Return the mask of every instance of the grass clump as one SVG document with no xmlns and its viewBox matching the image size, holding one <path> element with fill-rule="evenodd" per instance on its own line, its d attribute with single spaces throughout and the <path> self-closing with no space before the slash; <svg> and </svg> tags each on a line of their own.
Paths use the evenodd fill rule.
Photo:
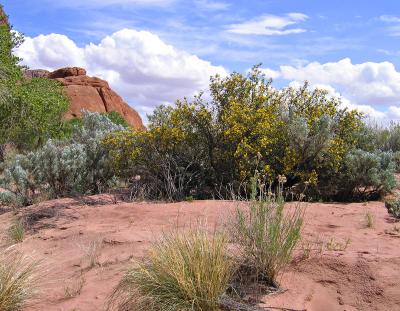
<svg viewBox="0 0 400 311">
<path fill-rule="evenodd" d="M 89 269 L 93 268 L 97 265 L 99 265 L 99 258 L 101 254 L 103 247 L 103 240 L 98 239 L 100 240 L 92 240 L 85 244 L 79 244 L 79 248 L 80 248 L 83 254 L 83 261 L 86 261 L 88 266 L 87 268 Z"/>
<path fill-rule="evenodd" d="M 238 274 L 239 282 L 248 281 L 263 283 L 270 286 L 278 287 L 277 278 L 281 271 L 290 261 L 294 250 L 301 236 L 301 230 L 303 223 L 303 210 L 299 204 L 284 213 L 284 200 L 280 194 L 276 198 L 272 197 L 252 201 L 247 209 L 237 209 L 236 214 L 231 225 L 231 230 L 233 241 L 237 246 L 238 250 L 237 258 L 240 260 L 240 268 Z"/>
<path fill-rule="evenodd" d="M 343 240 L 344 241 L 339 241 L 332 237 L 325 245 L 327 250 L 330 251 L 345 251 L 350 244 L 351 240 L 349 237 Z"/>
<path fill-rule="evenodd" d="M 84 286 L 86 282 L 86 280 L 83 274 L 81 274 L 79 278 L 75 280 L 72 280 L 68 285 L 64 287 L 65 297 L 67 299 L 68 299 L 76 297 L 80 295 Z"/>
<path fill-rule="evenodd" d="M 300 244 L 301 253 L 299 259 L 301 260 L 305 260 L 309 259 L 313 256 L 318 255 L 322 255 L 323 251 L 324 242 L 318 239 L 316 241 L 306 240 L 302 240 Z"/>
<path fill-rule="evenodd" d="M 389 200 L 385 202 L 385 207 L 389 210 L 387 211 L 395 217 L 398 218 L 400 218 L 400 197 L 396 197 L 395 199 Z"/>
<path fill-rule="evenodd" d="M 226 290 L 232 274 L 232 261 L 226 256 L 227 246 L 226 236 L 216 233 L 210 237 L 205 230 L 196 229 L 185 233 L 174 233 L 166 236 L 153 245 L 149 253 L 148 260 L 143 263 L 138 263 L 129 270 L 112 295 L 108 309 L 124 310 L 181 311 L 209 311 L 218 310 L 218 299 Z"/>
<path fill-rule="evenodd" d="M 12 311 L 21 310 L 29 301 L 34 296 L 36 287 L 38 262 L 22 254 L 12 251 L 7 250 L 0 255 L 0 311 Z"/>
<path fill-rule="evenodd" d="M 373 228 L 375 224 L 375 218 L 373 214 L 369 211 L 367 213 L 366 211 L 365 218 L 365 224 L 367 228 Z"/>
<path fill-rule="evenodd" d="M 19 243 L 23 241 L 25 237 L 25 222 L 21 219 L 14 219 L 11 225 L 8 230 L 8 235 L 11 241 L 15 243 Z"/>
</svg>

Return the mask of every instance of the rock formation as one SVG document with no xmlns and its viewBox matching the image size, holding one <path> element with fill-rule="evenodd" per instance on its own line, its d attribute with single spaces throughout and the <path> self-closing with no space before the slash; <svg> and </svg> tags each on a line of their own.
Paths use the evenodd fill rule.
<svg viewBox="0 0 400 311">
<path fill-rule="evenodd" d="M 0 25 L 5 25 L 9 26 L 8 19 L 7 15 L 5 13 L 1 4 L 0 5 Z"/>
<path fill-rule="evenodd" d="M 64 85 L 66 93 L 70 100 L 70 108 L 66 115 L 68 119 L 81 116 L 83 110 L 94 112 L 107 112 L 116 111 L 133 127 L 137 129 L 143 129 L 145 128 L 139 115 L 134 109 L 124 102 L 120 96 L 109 87 L 107 81 L 94 77 L 90 77 L 86 75 L 86 70 L 78 67 L 66 67 L 51 72 L 44 70 L 25 70 L 25 77 L 29 79 L 37 77 L 42 77 L 56 80 L 60 82 Z"/>
</svg>

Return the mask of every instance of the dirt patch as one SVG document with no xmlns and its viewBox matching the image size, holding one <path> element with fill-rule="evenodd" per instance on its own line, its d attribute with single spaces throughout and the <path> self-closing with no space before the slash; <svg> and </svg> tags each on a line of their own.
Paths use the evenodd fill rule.
<svg viewBox="0 0 400 311">
<path fill-rule="evenodd" d="M 41 288 L 42 294 L 35 305 L 25 309 L 56 311 L 66 310 L 87 311 L 102 310 L 107 298 L 132 260 L 142 260 L 151 242 L 170 229 L 186 227 L 202 222 L 207 224 L 211 230 L 223 223 L 237 205 L 231 201 L 199 201 L 168 204 L 160 203 L 122 203 L 112 204 L 111 196 L 93 196 L 83 200 L 67 199 L 49 201 L 21 210 L 21 215 L 26 216 L 33 230 L 28 231 L 26 239 L 16 247 L 44 261 L 46 280 Z M 310 256 L 310 258 L 296 261 L 287 269 L 287 273 L 279 280 L 285 291 L 263 297 L 261 306 L 297 310 L 327 311 L 380 310 L 400 310 L 400 271 L 399 224 L 393 222 L 382 202 L 348 204 L 308 204 L 305 218 L 304 239 L 320 242 L 325 245 L 331 240 L 338 244 L 350 241 L 346 247 L 335 247 Z M 87 247 L 94 241 L 102 241 L 102 246 L 92 267 L 88 268 Z M 13 215 L 9 212 L 0 215 L 0 228 L 8 228 Z M 366 212 L 373 213 L 375 221 L 373 228 L 366 228 L 365 217 Z M 297 256 L 304 251 L 299 248 Z"/>
<path fill-rule="evenodd" d="M 315 282 L 325 287 L 331 287 L 336 294 L 335 295 L 339 305 L 348 305 L 360 310 L 375 310 L 385 300 L 383 286 L 378 282 L 377 277 L 373 272 L 369 263 L 366 259 L 360 258 L 354 260 L 346 260 L 339 257 L 323 257 L 315 258 L 302 264 L 294 271 L 308 275 Z"/>
</svg>

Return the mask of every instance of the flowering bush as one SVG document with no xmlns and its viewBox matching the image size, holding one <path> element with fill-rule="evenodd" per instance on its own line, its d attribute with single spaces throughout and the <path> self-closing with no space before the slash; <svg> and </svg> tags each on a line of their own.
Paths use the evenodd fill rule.
<svg viewBox="0 0 400 311">
<path fill-rule="evenodd" d="M 249 191 L 250 181 L 257 171 L 264 184 L 276 185 L 278 175 L 286 175 L 289 188 L 306 183 L 313 197 L 348 199 L 361 195 L 356 190 L 363 186 L 378 195 L 393 188 L 390 156 L 378 155 L 374 162 L 376 173 L 369 172 L 368 181 L 350 177 L 356 164 L 366 164 L 367 159 L 356 151 L 362 136 L 363 125 L 362 116 L 358 112 L 342 109 L 340 100 L 319 89 L 311 90 L 307 84 L 299 88 L 274 89 L 256 67 L 246 76 L 236 73 L 226 78 L 214 77 L 210 83 L 211 100 L 205 100 L 201 95 L 190 101 L 186 99 L 177 102 L 174 107 L 158 107 L 149 118 L 148 132 L 127 131 L 111 134 L 104 141 L 104 145 L 112 154 L 114 167 L 120 176 L 130 179 L 138 174 L 143 177 L 141 182 L 150 185 L 149 193 L 174 199 L 181 199 L 190 195 L 196 198 L 211 197 L 233 191 Z M 361 162 L 353 161 L 355 154 Z M 224 192 L 220 189 L 232 189 Z"/>
</svg>

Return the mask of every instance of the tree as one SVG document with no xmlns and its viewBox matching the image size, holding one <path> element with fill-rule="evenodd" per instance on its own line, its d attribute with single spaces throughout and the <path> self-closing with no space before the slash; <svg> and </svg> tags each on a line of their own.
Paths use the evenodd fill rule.
<svg viewBox="0 0 400 311">
<path fill-rule="evenodd" d="M 19 65 L 21 60 L 12 54 L 13 49 L 20 45 L 24 37 L 13 31 L 1 7 L 0 8 L 0 124 L 0 145 L 12 143 L 21 149 L 32 149 L 41 145 L 49 138 L 57 137 L 62 134 L 63 123 L 62 118 L 64 114 L 68 109 L 69 103 L 62 86 L 59 82 L 42 78 L 36 78 L 29 80 L 24 79 L 23 74 L 24 67 Z M 2 156 L 0 151 L 0 161 Z"/>
</svg>

